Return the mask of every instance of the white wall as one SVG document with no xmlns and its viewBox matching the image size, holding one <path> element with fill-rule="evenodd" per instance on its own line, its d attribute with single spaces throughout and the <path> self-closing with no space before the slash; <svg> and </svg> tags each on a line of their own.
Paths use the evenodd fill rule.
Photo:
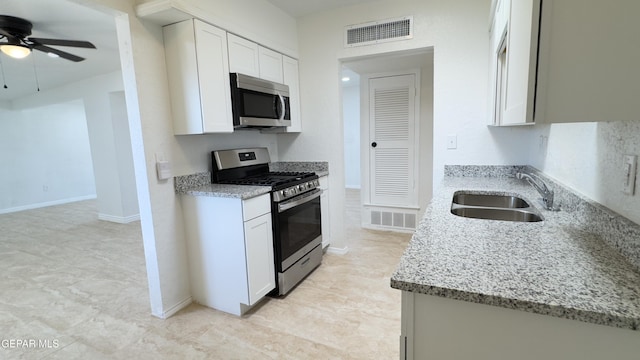
<svg viewBox="0 0 640 360">
<path fill-rule="evenodd" d="M 541 125 L 536 126 L 535 140 L 537 149 L 531 159 L 531 164 L 554 178 L 635 222 L 640 224 L 640 188 L 633 197 L 621 192 L 624 178 L 623 166 L 623 156 L 627 154 L 640 156 L 640 121 L 618 121 L 616 122 L 576 123 Z M 638 179 L 635 185 L 640 185 Z"/>
<path fill-rule="evenodd" d="M 123 92 L 122 75 L 121 71 L 116 71 L 52 89 L 46 90 L 12 101 L 12 108 L 16 111 L 28 111 L 36 106 L 45 106 L 68 101 L 72 99 L 81 99 L 79 104 L 83 112 L 80 116 L 88 131 L 90 151 L 87 155 L 92 160 L 93 178 L 98 205 L 99 218 L 110 221 L 123 222 L 138 220 L 138 210 L 135 189 L 130 139 Z"/>
<path fill-rule="evenodd" d="M 114 155 L 117 166 L 117 182 L 119 189 L 118 195 L 120 208 L 112 215 L 116 216 L 111 220 L 126 222 L 139 218 L 138 203 L 133 161 L 133 156 L 125 96 L 124 91 L 117 91 L 108 94 L 110 106 L 111 122 L 113 130 Z M 103 219 L 108 219 L 108 217 L 103 216 Z"/>
<path fill-rule="evenodd" d="M 21 110 L 0 110 L 0 166 L 2 174 L 0 178 L 0 213 L 10 212 L 92 198 L 96 195 L 88 132 L 82 100 L 72 100 L 56 104 L 37 106 Z"/>
<path fill-rule="evenodd" d="M 525 163 L 529 156 L 528 135 L 531 129 L 491 129 L 487 127 L 488 81 L 488 46 L 489 0 L 463 0 L 459 1 L 435 0 L 386 0 L 369 4 L 352 6 L 311 15 L 298 19 L 300 56 L 301 107 L 305 131 L 297 137 L 281 137 L 278 144 L 281 160 L 329 160 L 331 175 L 331 203 L 334 209 L 344 209 L 344 187 L 343 138 L 339 134 L 342 130 L 339 93 L 340 60 L 411 49 L 434 48 L 433 103 L 434 140 L 433 155 L 433 182 L 437 185 L 444 176 L 444 164 L 502 164 Z M 344 49 L 343 44 L 344 26 L 407 15 L 414 15 L 414 38 L 410 40 Z M 336 247 L 346 247 L 346 242 L 341 233 L 343 226 L 341 211 L 332 212 L 332 239 Z M 447 134 L 456 134 L 458 138 L 458 150 L 446 150 L 446 138 Z"/>
<path fill-rule="evenodd" d="M 343 86 L 342 91 L 344 130 L 344 146 L 345 168 L 345 187 L 350 188 L 359 189 L 361 185 L 360 172 L 361 174 L 360 147 L 360 89 L 356 81 L 356 85 L 347 86 Z"/>
<path fill-rule="evenodd" d="M 208 152 L 215 148 L 250 145 L 255 140 L 276 150 L 277 145 L 272 144 L 276 136 L 256 133 L 213 136 L 177 137 L 173 135 L 168 86 L 161 27 L 137 18 L 135 14 L 136 0 L 75 0 L 88 4 L 115 16 L 118 33 L 130 129 L 133 145 L 134 164 L 139 201 L 152 314 L 161 317 L 169 316 L 190 302 L 190 291 L 183 220 L 179 198 L 175 193 L 172 181 L 160 181 L 156 178 L 155 161 L 157 154 L 172 163 L 174 176 L 190 174 L 209 170 Z M 216 26 L 233 25 L 240 35 L 257 34 L 266 46 L 291 49 L 287 52 L 293 54 L 297 52 L 296 21 L 264 0 L 230 0 L 202 1 L 182 1 L 200 8 L 199 16 L 209 19 L 217 19 Z"/>
</svg>

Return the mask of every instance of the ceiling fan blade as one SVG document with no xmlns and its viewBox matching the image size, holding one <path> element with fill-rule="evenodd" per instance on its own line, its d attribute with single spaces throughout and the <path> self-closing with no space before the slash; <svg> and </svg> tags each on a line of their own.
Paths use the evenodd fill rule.
<svg viewBox="0 0 640 360">
<path fill-rule="evenodd" d="M 47 53 L 52 53 L 59 56 L 60 57 L 71 61 L 78 62 L 85 60 L 86 59 L 69 53 L 52 48 L 41 44 L 36 44 L 32 46 L 33 49 L 41 51 Z"/>
<path fill-rule="evenodd" d="M 57 39 L 37 38 L 31 37 L 26 40 L 39 44 L 57 46 L 63 46 L 85 48 L 91 48 L 95 49 L 97 47 L 90 42 L 86 41 L 70 40 Z"/>
<path fill-rule="evenodd" d="M 0 37 L 5 36 L 3 37 L 7 37 L 11 36 L 12 38 L 12 35 L 8 32 L 1 28 L 0 29 Z"/>
</svg>

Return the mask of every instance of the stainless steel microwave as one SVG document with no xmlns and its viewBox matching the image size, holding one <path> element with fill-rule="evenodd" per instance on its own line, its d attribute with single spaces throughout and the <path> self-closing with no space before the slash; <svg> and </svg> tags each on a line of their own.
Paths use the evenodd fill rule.
<svg viewBox="0 0 640 360">
<path fill-rule="evenodd" d="M 245 128 L 254 127 L 261 128 L 284 127 L 291 125 L 289 95 L 289 86 L 261 79 L 238 73 L 230 73 L 231 85 L 231 96 L 234 128 Z"/>
</svg>

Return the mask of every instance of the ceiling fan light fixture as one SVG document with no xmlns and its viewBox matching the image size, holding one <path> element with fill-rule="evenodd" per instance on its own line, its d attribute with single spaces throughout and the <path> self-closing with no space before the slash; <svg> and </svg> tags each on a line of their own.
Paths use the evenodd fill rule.
<svg viewBox="0 0 640 360">
<path fill-rule="evenodd" d="M 31 49 L 26 46 L 22 45 L 6 44 L 2 44 L 0 47 L 0 51 L 13 58 L 20 59 L 27 57 L 31 53 Z"/>
</svg>

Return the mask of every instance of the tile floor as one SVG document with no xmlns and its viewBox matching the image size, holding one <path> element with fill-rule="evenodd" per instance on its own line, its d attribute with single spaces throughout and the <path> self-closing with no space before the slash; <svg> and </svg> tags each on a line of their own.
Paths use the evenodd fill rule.
<svg viewBox="0 0 640 360">
<path fill-rule="evenodd" d="M 400 321 L 400 292 L 389 287 L 389 277 L 410 237 L 406 234 L 363 230 L 359 228 L 358 191 L 347 190 L 346 231 L 351 252 L 344 256 L 325 254 L 322 265 L 285 298 L 267 298 L 248 314 L 241 318 L 193 304 L 167 320 L 158 319 L 150 315 L 144 259 L 139 223 L 122 225 L 97 220 L 96 201 L 87 201 L 0 216 L 0 359 L 397 359 Z"/>
</svg>

